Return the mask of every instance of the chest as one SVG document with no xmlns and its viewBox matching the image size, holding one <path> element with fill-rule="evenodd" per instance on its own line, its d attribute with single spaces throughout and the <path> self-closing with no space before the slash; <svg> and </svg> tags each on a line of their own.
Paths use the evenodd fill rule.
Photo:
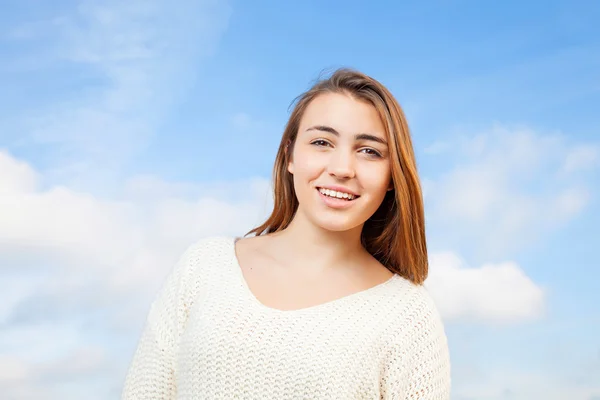
<svg viewBox="0 0 600 400">
<path fill-rule="evenodd" d="M 208 394 L 216 390 L 225 398 L 244 398 L 243 393 L 261 394 L 266 398 L 291 399 L 311 398 L 378 399 L 381 365 L 385 353 L 381 335 L 376 328 L 375 316 L 340 310 L 336 313 L 294 313 L 292 317 L 282 313 L 266 313 L 262 310 L 250 307 L 234 295 L 225 294 L 217 299 L 210 299 L 194 308 L 181 339 L 177 363 L 178 391 L 182 398 L 191 398 L 201 390 Z"/>
</svg>

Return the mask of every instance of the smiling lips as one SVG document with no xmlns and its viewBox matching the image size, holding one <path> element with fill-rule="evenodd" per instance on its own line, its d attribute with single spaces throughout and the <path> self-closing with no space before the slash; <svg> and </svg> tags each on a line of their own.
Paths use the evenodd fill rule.
<svg viewBox="0 0 600 400">
<path fill-rule="evenodd" d="M 354 200 L 360 196 L 350 193 L 337 190 L 322 188 L 317 188 L 322 195 L 328 197 L 335 199 L 338 199 L 348 201 Z"/>
</svg>

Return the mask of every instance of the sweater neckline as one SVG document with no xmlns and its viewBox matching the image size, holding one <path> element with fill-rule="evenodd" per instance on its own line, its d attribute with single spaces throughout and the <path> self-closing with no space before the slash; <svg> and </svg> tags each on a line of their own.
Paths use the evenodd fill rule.
<svg viewBox="0 0 600 400">
<path fill-rule="evenodd" d="M 312 312 L 317 312 L 330 307 L 338 307 L 351 301 L 363 297 L 381 290 L 389 285 L 400 276 L 395 273 L 387 280 L 369 288 L 346 295 L 342 297 L 314 305 L 295 309 L 285 310 L 265 305 L 254 294 L 250 288 L 243 274 L 239 261 L 237 257 L 235 245 L 239 237 L 232 237 L 230 240 L 230 251 L 231 261 L 236 277 L 239 281 L 245 294 L 255 306 L 268 312 L 283 315 L 300 314 Z"/>
</svg>

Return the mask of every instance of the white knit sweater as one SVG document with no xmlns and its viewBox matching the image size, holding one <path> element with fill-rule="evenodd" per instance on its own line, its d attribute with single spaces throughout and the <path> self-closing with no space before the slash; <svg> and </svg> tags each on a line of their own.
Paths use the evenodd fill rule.
<svg viewBox="0 0 600 400">
<path fill-rule="evenodd" d="M 363 399 L 447 400 L 450 396 L 450 369 L 448 347 L 443 325 L 434 304 L 424 287 L 415 285 L 398 275 L 375 287 L 326 303 L 298 310 L 286 311 L 274 309 L 261 304 L 248 287 L 235 256 L 234 237 L 214 237 L 201 240 L 187 250 L 170 275 L 150 309 L 145 328 L 128 371 L 122 395 L 123 399 Z"/>
</svg>

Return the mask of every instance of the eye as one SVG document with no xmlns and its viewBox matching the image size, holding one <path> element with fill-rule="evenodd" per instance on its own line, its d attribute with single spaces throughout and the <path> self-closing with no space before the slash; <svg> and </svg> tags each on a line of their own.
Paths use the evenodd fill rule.
<svg viewBox="0 0 600 400">
<path fill-rule="evenodd" d="M 329 145 L 329 143 L 325 140 L 321 139 L 317 139 L 310 143 L 313 145 L 317 145 L 315 146 L 321 147 Z"/>
<path fill-rule="evenodd" d="M 365 148 L 360 150 L 371 157 L 377 158 L 381 158 L 383 156 L 377 150 L 370 148 Z"/>
</svg>

